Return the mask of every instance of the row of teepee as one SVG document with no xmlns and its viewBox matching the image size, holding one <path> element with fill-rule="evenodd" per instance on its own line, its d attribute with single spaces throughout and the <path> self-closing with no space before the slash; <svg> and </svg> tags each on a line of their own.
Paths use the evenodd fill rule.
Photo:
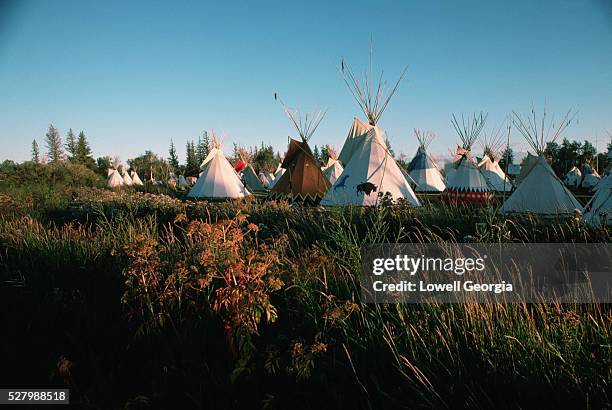
<svg viewBox="0 0 612 410">
<path fill-rule="evenodd" d="M 134 185 L 136 186 L 140 186 L 144 185 L 138 174 L 134 171 L 131 172 L 131 177 L 124 167 L 122 175 L 117 169 L 109 168 L 107 172 L 107 186 L 111 188 L 116 188 L 122 186 L 130 186 Z"/>
</svg>

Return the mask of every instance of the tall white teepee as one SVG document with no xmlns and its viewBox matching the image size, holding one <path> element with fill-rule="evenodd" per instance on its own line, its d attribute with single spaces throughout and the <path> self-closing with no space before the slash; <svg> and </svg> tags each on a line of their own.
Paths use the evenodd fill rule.
<svg viewBox="0 0 612 410">
<path fill-rule="evenodd" d="M 476 141 L 484 126 L 487 116 L 481 113 L 478 115 L 474 114 L 471 120 L 465 118 L 462 114 L 462 123 L 460 124 L 454 113 L 451 121 L 462 142 L 462 146 L 457 148 L 455 159 L 454 171 L 447 180 L 446 188 L 441 198 L 443 202 L 448 203 L 475 205 L 480 205 L 490 203 L 493 198 L 492 192 L 487 181 L 479 169 L 472 155 L 471 148 Z"/>
<path fill-rule="evenodd" d="M 489 186 L 493 191 L 500 192 L 510 192 L 513 188 L 512 184 L 502 169 L 499 164 L 499 154 L 501 146 L 501 126 L 497 130 L 489 134 L 484 133 L 483 156 L 478 165 L 478 167 L 485 178 Z M 510 132 L 510 127 L 508 127 L 508 132 Z"/>
<path fill-rule="evenodd" d="M 124 184 L 124 185 L 131 186 L 133 185 L 133 181 L 129 174 L 128 173 L 126 167 L 123 167 L 122 180 L 123 178 Z"/>
<path fill-rule="evenodd" d="M 370 72 L 365 74 L 363 83 L 359 82 L 348 65 L 342 61 L 342 70 L 345 82 L 363 112 L 368 120 L 368 124 L 355 119 L 339 157 L 344 164 L 344 170 L 321 201 L 321 205 L 353 205 L 374 206 L 379 204 L 381 198 L 385 197 L 392 200 L 403 200 L 414 206 L 421 206 L 413 191 L 386 145 L 383 131 L 378 128 L 377 124 L 392 98 L 405 74 L 405 69 L 393 87 L 387 92 L 384 82 L 381 75 L 378 84 L 372 85 L 372 59 L 370 53 Z"/>
<path fill-rule="evenodd" d="M 582 173 L 579 169 L 578 167 L 574 166 L 568 172 L 565 177 L 564 182 L 566 185 L 574 187 L 578 187 L 579 186 L 582 179 Z"/>
<path fill-rule="evenodd" d="M 120 187 L 124 185 L 124 181 L 117 169 L 113 169 L 113 170 L 109 172 L 109 175 L 107 179 L 107 186 L 111 188 L 115 188 Z"/>
<path fill-rule="evenodd" d="M 408 165 L 408 171 L 411 178 L 415 183 L 415 191 L 420 192 L 440 192 L 444 191 L 445 187 L 444 179 L 437 165 L 427 152 L 428 147 L 434 137 L 433 133 L 427 131 L 423 133 L 421 130 L 415 129 L 414 131 L 419 143 L 419 146 L 414 157 Z"/>
<path fill-rule="evenodd" d="M 134 169 L 131 173 L 131 177 L 132 179 L 133 185 L 139 186 L 143 186 L 144 185 L 142 181 L 135 170 Z"/>
<path fill-rule="evenodd" d="M 593 226 L 599 226 L 605 224 L 612 224 L 612 174 L 609 174 L 599 182 L 596 193 L 585 207 L 585 220 Z"/>
<path fill-rule="evenodd" d="M 207 157 L 202 163 L 200 176 L 188 195 L 188 197 L 197 198 L 242 198 L 251 194 L 245 187 L 232 166 L 226 158 L 215 139 L 214 133 L 212 137 L 214 146 Z"/>
<path fill-rule="evenodd" d="M 522 181 L 502 206 L 501 213 L 532 213 L 544 216 L 571 216 L 578 210 L 582 213 L 583 209 L 580 204 L 557 176 L 548 163 L 544 155 L 547 143 L 554 142 L 565 129 L 569 126 L 575 115 L 568 111 L 557 127 L 552 123 L 546 124 L 546 109 L 541 120 L 537 120 L 535 110 L 532 109 L 531 115 L 524 120 L 514 111 L 513 123 L 526 140 L 537 155 L 537 159 Z"/>
</svg>

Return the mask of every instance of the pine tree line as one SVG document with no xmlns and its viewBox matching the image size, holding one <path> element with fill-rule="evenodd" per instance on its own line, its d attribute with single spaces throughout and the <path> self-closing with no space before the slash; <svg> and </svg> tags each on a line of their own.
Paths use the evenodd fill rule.
<svg viewBox="0 0 612 410">
<path fill-rule="evenodd" d="M 47 150 L 46 157 L 50 163 L 56 163 L 67 160 L 85 165 L 91 168 L 95 167 L 95 161 L 92 155 L 91 149 L 84 132 L 82 130 L 76 137 L 72 129 L 69 129 L 66 138 L 66 143 L 64 146 L 59 132 L 57 128 L 50 124 L 44 139 Z M 38 163 L 46 161 L 40 155 L 40 149 L 37 141 L 33 139 L 32 143 L 31 160 Z"/>
</svg>

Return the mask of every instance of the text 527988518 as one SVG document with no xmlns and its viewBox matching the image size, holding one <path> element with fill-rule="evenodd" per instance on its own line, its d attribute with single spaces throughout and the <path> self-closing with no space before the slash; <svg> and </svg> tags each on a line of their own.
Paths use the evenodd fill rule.
<svg viewBox="0 0 612 410">
<path fill-rule="evenodd" d="M 69 389 L 0 389 L 0 404 L 69 404 Z"/>
</svg>

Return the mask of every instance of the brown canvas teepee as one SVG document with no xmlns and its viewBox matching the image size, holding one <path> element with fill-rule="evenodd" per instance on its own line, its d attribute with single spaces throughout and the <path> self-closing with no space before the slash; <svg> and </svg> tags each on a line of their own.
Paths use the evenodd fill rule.
<svg viewBox="0 0 612 410">
<path fill-rule="evenodd" d="M 298 117 L 297 113 L 285 107 L 285 111 L 301 138 L 301 141 L 290 139 L 288 149 L 283 161 L 280 167 L 286 170 L 271 190 L 270 197 L 274 199 L 286 199 L 292 201 L 314 203 L 318 203 L 325 194 L 331 185 L 328 180 L 323 174 L 307 142 L 312 136 L 325 114 L 320 112 L 312 116 L 307 113 L 304 121 Z"/>
</svg>

